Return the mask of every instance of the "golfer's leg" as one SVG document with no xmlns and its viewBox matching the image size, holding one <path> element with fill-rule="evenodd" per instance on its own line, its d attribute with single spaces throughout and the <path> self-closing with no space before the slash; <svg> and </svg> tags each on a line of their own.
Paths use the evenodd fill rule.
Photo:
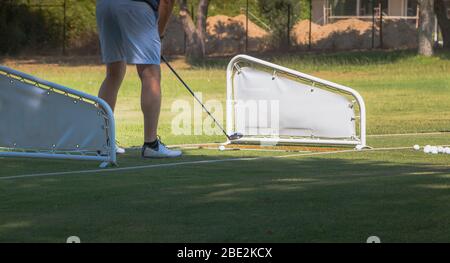
<svg viewBox="0 0 450 263">
<path fill-rule="evenodd" d="M 107 70 L 106 77 L 101 86 L 99 93 L 99 97 L 106 101 L 110 106 L 113 111 L 114 111 L 117 99 L 118 93 L 126 72 L 126 62 L 115 62 L 113 63 L 107 64 Z"/>
<path fill-rule="evenodd" d="M 144 117 L 144 141 L 148 143 L 153 142 L 157 139 L 157 135 L 158 123 L 160 113 L 161 103 L 161 71 L 159 65 L 137 65 L 137 70 L 142 83 L 141 100 L 141 107 Z"/>
</svg>

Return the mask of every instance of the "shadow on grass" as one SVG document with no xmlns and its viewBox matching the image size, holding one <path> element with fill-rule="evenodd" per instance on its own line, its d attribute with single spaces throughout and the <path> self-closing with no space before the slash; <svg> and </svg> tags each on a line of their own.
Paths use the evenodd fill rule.
<svg viewBox="0 0 450 263">
<path fill-rule="evenodd" d="M 435 55 L 441 59 L 450 60 L 450 50 L 440 49 L 438 50 L 437 50 Z"/>
<path fill-rule="evenodd" d="M 306 167 L 317 168 L 317 173 L 333 170 L 354 173 L 360 170 L 370 174 L 378 171 L 385 172 L 391 171 L 391 166 L 407 170 L 415 170 L 430 169 L 431 165 L 424 163 L 410 163 L 400 164 L 396 163 L 371 161 L 367 159 L 347 159 L 348 155 L 345 159 L 329 159 L 325 157 L 339 155 L 339 153 L 328 155 L 324 154 L 323 158 L 315 159 L 307 153 L 281 152 L 239 151 L 233 150 L 221 151 L 209 149 L 190 149 L 184 150 L 184 154 L 181 158 L 165 159 L 142 159 L 140 155 L 140 149 L 138 147 L 128 149 L 126 154 L 122 155 L 118 155 L 118 160 L 119 166 L 105 169 L 98 169 L 99 162 L 91 161 L 58 160 L 30 158 L 6 158 L 0 157 L 1 166 L 0 169 L 0 177 L 16 176 L 26 173 L 46 173 L 73 172 L 76 176 L 76 171 L 91 170 L 101 170 L 106 172 L 119 173 L 127 173 L 127 168 L 131 168 L 137 170 L 142 166 L 142 170 L 151 169 L 167 168 L 180 166 L 187 167 L 195 166 L 200 168 L 204 166 L 209 170 L 209 164 L 219 165 L 223 168 L 233 170 L 242 165 L 246 166 L 255 163 L 265 166 L 270 163 L 284 171 L 286 164 L 291 164 L 296 163 L 302 167 L 309 163 Z M 356 153 L 346 153 L 356 157 L 367 158 L 372 152 L 362 153 Z M 449 168 L 445 167 L 446 172 L 450 172 Z M 273 172 L 271 168 L 267 171 Z M 327 165 L 320 165 L 321 162 Z"/>
<path fill-rule="evenodd" d="M 300 63 L 306 65 L 312 65 L 310 66 L 318 65 L 322 66 L 327 65 L 331 66 L 336 65 L 349 65 L 360 66 L 374 64 L 385 64 L 394 63 L 400 60 L 417 56 L 415 51 L 386 51 L 378 50 L 376 51 L 354 51 L 326 53 L 322 52 L 296 53 L 267 53 L 263 54 L 255 53 L 250 55 L 266 60 L 284 64 Z M 202 61 L 192 61 L 192 66 L 202 68 L 225 68 L 232 57 L 231 55 L 227 57 L 220 57 L 208 58 Z"/>
<path fill-rule="evenodd" d="M 3 203 L 0 224 L 0 241 L 50 241 L 59 242 L 68 232 L 75 233 L 87 242 L 308 242 L 364 242 L 368 236 L 376 235 L 386 242 L 448 241 L 450 230 L 446 227 L 450 215 L 449 168 L 420 163 L 400 163 L 370 160 L 363 156 L 344 155 L 339 158 L 297 158 L 277 159 L 273 158 L 244 161 L 205 163 L 195 163 L 169 167 L 159 167 L 106 173 L 32 178 L 0 182 Z M 145 164 L 168 163 L 198 160 L 209 161 L 227 158 L 237 158 L 236 154 L 221 155 L 203 154 L 187 156 L 183 159 L 141 162 Z M 134 153 L 124 158 L 135 159 Z"/>
<path fill-rule="evenodd" d="M 61 66 L 91 66 L 102 65 L 100 56 L 62 56 L 60 55 L 52 56 L 30 56 L 8 57 L 0 57 L 0 64 L 4 64 L 6 63 L 10 64 L 31 65 L 51 64 Z"/>
<path fill-rule="evenodd" d="M 401 60 L 416 57 L 417 53 L 415 51 L 407 50 L 396 51 L 388 50 L 378 50 L 374 51 L 360 51 L 330 52 L 286 53 L 249 53 L 249 55 L 279 64 L 288 65 L 300 65 L 308 67 L 339 66 L 363 66 L 377 64 L 388 64 L 397 62 Z M 34 65 L 45 64 L 54 64 L 62 66 L 77 66 L 102 65 L 101 60 L 99 56 L 71 56 L 67 57 L 61 56 L 42 56 L 38 57 L 0 57 L 0 64 L 9 63 L 14 63 Z M 200 60 L 193 60 L 191 58 L 188 62 L 194 69 L 201 68 L 225 69 L 233 56 L 215 56 Z M 435 55 L 441 59 L 450 59 L 450 51 L 438 50 Z M 171 63 L 175 58 L 179 60 L 179 56 L 165 56 Z"/>
</svg>

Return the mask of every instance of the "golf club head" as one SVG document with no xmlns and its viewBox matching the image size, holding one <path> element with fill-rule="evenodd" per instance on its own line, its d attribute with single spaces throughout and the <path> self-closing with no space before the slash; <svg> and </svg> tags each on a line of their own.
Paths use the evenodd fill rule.
<svg viewBox="0 0 450 263">
<path fill-rule="evenodd" d="M 239 133 L 235 133 L 227 137 L 230 139 L 228 140 L 237 140 L 242 138 L 243 136 L 243 134 Z"/>
</svg>

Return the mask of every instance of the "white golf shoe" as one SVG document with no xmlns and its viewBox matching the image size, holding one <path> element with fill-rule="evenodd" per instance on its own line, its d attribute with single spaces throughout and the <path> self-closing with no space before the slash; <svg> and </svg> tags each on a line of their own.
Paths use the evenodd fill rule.
<svg viewBox="0 0 450 263">
<path fill-rule="evenodd" d="M 116 153 L 119 154 L 125 154 L 126 152 L 126 150 L 125 149 L 120 147 L 116 145 Z"/>
<path fill-rule="evenodd" d="M 116 154 L 121 155 L 126 153 L 126 150 L 124 148 L 120 147 L 116 144 L 115 148 Z M 107 156 L 108 154 L 107 152 L 103 151 L 98 151 L 97 153 L 101 156 Z"/>
<path fill-rule="evenodd" d="M 142 157 L 145 158 L 174 158 L 182 156 L 182 152 L 178 150 L 172 150 L 168 149 L 158 138 L 158 145 L 157 149 L 153 149 L 149 147 L 144 145 L 142 149 Z"/>
</svg>

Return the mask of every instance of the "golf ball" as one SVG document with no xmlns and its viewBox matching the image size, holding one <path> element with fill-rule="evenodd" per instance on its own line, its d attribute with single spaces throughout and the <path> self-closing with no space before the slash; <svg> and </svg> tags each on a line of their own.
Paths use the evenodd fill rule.
<svg viewBox="0 0 450 263">
<path fill-rule="evenodd" d="M 448 146 L 447 148 L 446 146 L 445 151 L 446 154 L 450 154 L 450 149 Z"/>
<path fill-rule="evenodd" d="M 220 145 L 222 146 L 219 146 L 219 149 L 220 151 L 224 151 L 226 149 L 224 145 Z"/>
<path fill-rule="evenodd" d="M 438 154 L 439 152 L 437 147 L 432 147 L 431 152 L 433 154 Z"/>
<path fill-rule="evenodd" d="M 414 144 L 413 149 L 417 151 L 420 150 L 420 146 L 419 145 L 415 145 Z"/>
</svg>

